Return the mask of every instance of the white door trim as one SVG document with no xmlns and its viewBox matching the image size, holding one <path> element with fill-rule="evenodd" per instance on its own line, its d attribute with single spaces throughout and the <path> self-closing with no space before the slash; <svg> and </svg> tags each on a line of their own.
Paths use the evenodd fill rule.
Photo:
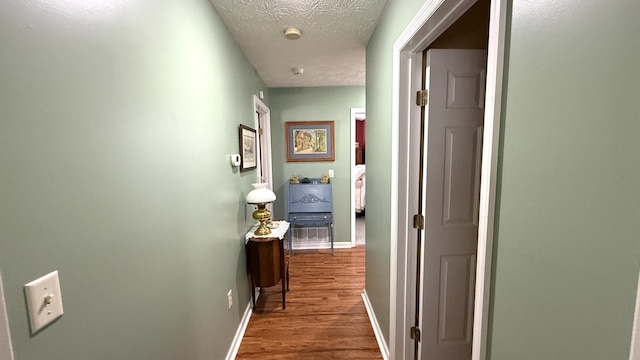
<svg viewBox="0 0 640 360">
<path fill-rule="evenodd" d="M 254 118 L 255 130 L 260 128 L 258 113 L 264 114 L 265 123 L 263 127 L 263 134 L 258 134 L 259 141 L 264 141 L 267 154 L 262 154 L 260 145 L 257 148 L 259 165 L 263 161 L 265 162 L 264 166 L 268 169 L 266 174 L 262 174 L 262 166 L 257 166 L 257 182 L 261 181 L 269 183 L 269 188 L 273 189 L 272 163 L 271 148 L 270 123 L 270 108 L 256 96 L 254 94 L 253 99 Z"/>
<path fill-rule="evenodd" d="M 413 96 L 420 86 L 422 51 L 467 10 L 477 0 L 427 0 L 393 45 L 392 154 L 391 200 L 392 204 L 390 246 L 390 327 L 389 332 L 390 352 L 391 358 L 402 359 L 405 353 L 409 327 L 406 320 L 408 312 L 413 309 L 406 309 L 407 265 L 407 244 L 411 223 L 410 205 L 414 202 L 410 195 L 412 190 L 409 186 L 410 172 L 415 170 L 409 165 L 411 161 L 411 135 L 409 125 L 411 121 L 419 121 L 419 108 L 413 104 Z M 503 67 L 504 37 L 506 22 L 507 0 L 492 0 L 490 14 L 484 132 L 483 139 L 478 243 L 472 360 L 484 360 L 486 353 L 487 323 L 491 274 L 491 259 L 498 149 L 499 142 L 501 98 Z"/>
<path fill-rule="evenodd" d="M 635 308 L 631 342 L 629 357 L 629 360 L 640 360 L 640 274 L 639 274 L 637 291 Z"/>
<path fill-rule="evenodd" d="M 350 202 L 351 224 L 350 235 L 351 233 L 351 246 L 354 247 L 356 246 L 356 228 L 355 205 L 355 159 L 356 161 L 355 154 L 356 128 L 355 124 L 357 116 L 366 112 L 365 108 L 351 108 L 350 113 L 351 113 L 350 120 L 351 118 L 350 133 L 350 181 L 351 186 L 350 193 Z"/>
<path fill-rule="evenodd" d="M 11 339 L 5 302 L 1 274 L 0 275 L 0 360 L 13 360 L 14 358 Z"/>
</svg>

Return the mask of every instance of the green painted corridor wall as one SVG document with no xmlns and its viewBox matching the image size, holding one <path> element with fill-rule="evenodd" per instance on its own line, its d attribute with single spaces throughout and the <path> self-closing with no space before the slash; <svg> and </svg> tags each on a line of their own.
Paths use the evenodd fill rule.
<svg viewBox="0 0 640 360">
<path fill-rule="evenodd" d="M 389 342 L 390 270 L 391 213 L 392 209 L 391 198 L 392 130 L 391 117 L 392 85 L 392 45 L 423 4 L 423 0 L 388 1 L 380 23 L 367 46 L 367 61 L 366 65 L 367 77 L 367 127 L 366 132 L 367 144 L 374 143 L 375 147 L 367 147 L 367 183 L 366 248 L 366 291 L 387 343 Z"/>
<path fill-rule="evenodd" d="M 365 108 L 365 91 L 364 87 L 351 86 L 347 87 L 270 88 L 272 149 L 273 157 L 274 189 L 278 198 L 274 206 L 274 210 L 276 218 L 286 218 L 286 194 L 288 181 L 294 174 L 303 177 L 320 177 L 327 174 L 329 169 L 333 169 L 335 173 L 332 183 L 334 207 L 334 242 L 351 242 L 350 230 L 352 214 L 350 214 L 350 194 L 353 190 L 350 178 L 352 164 L 350 160 L 351 142 L 351 108 Z M 286 162 L 286 151 L 285 122 L 292 121 L 310 121 L 313 120 L 334 120 L 335 142 L 335 161 L 329 162 Z"/>
<path fill-rule="evenodd" d="M 534 2 L 514 0 L 509 23 L 510 31 L 507 40 L 505 90 L 496 225 L 490 359 L 538 359 L 628 360 L 640 257 L 640 163 L 638 159 L 640 152 L 640 83 L 639 2 L 635 0 L 586 0 L 577 2 L 555 1 Z"/>
<path fill-rule="evenodd" d="M 0 263 L 16 360 L 224 359 L 249 300 L 243 236 L 251 223 L 251 209 L 243 200 L 256 176 L 255 170 L 242 174 L 230 166 L 229 155 L 238 152 L 238 124 L 253 126 L 253 95 L 267 89 L 206 0 L 119 1 L 0 2 Z M 30 337 L 22 287 L 26 283 L 57 268 L 60 273 L 65 316 L 35 336 Z M 227 290 L 233 290 L 234 308 L 227 310 Z"/>
</svg>

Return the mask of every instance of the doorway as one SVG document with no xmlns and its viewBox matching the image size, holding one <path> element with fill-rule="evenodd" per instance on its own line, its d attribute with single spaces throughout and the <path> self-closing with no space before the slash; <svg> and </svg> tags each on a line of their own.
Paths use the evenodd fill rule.
<svg viewBox="0 0 640 360">
<path fill-rule="evenodd" d="M 411 359 L 414 355 L 414 343 L 411 337 L 412 322 L 405 316 L 415 308 L 416 301 L 408 295 L 408 288 L 417 281 L 410 268 L 417 250 L 415 241 L 408 235 L 413 233 L 413 218 L 419 202 L 414 189 L 419 188 L 416 172 L 421 160 L 413 154 L 419 154 L 420 148 L 419 130 L 420 118 L 420 109 L 414 105 L 416 91 L 421 89 L 421 66 L 423 59 L 423 51 L 471 7 L 475 4 L 476 0 L 428 0 L 396 41 L 393 48 L 394 92 L 392 107 L 393 138 L 392 201 L 395 210 L 392 214 L 390 295 L 390 357 Z M 507 5 L 505 0 L 492 0 L 490 8 L 489 34 L 487 64 L 486 99 L 484 106 L 484 120 L 480 192 L 478 224 L 478 248 L 475 269 L 476 274 L 472 350 L 472 360 L 480 360 L 485 358 L 488 298 L 489 294 L 491 241 L 493 234 L 493 210 L 494 206 L 502 76 L 502 66 Z M 401 157 L 397 154 L 412 154 L 407 157 Z"/>
<path fill-rule="evenodd" d="M 270 125 L 270 110 L 255 94 L 253 97 L 253 103 L 255 119 L 255 128 L 257 129 L 258 145 L 258 157 L 257 178 L 257 182 L 266 182 L 271 190 L 273 190 L 272 161 Z M 273 206 L 272 204 L 268 204 L 268 206 Z M 273 211 L 272 207 L 270 210 Z"/>
<path fill-rule="evenodd" d="M 356 144 L 358 139 L 358 121 L 364 121 L 366 118 L 366 110 L 363 108 L 351 108 L 350 124 L 350 137 L 351 151 L 350 156 L 351 172 L 350 176 L 351 192 L 350 206 L 351 220 L 351 246 L 354 247 L 358 245 L 359 239 L 364 239 L 364 214 L 366 190 L 366 180 L 361 179 L 362 173 L 362 168 L 355 169 L 359 162 L 364 163 L 364 154 L 363 152 L 364 144 Z M 361 151 L 358 157 L 358 148 Z M 361 186 L 357 190 L 356 186 Z"/>
</svg>

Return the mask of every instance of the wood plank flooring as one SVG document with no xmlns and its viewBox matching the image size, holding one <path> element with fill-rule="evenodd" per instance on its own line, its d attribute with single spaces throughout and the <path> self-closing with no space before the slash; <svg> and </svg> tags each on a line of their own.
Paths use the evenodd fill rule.
<svg viewBox="0 0 640 360">
<path fill-rule="evenodd" d="M 236 359 L 382 359 L 361 295 L 364 288 L 365 257 L 363 245 L 352 249 L 336 249 L 333 257 L 329 250 L 295 251 L 290 260 L 290 290 L 287 294 L 286 309 L 282 309 L 280 284 L 263 290 L 252 315 L 238 352 Z"/>
</svg>

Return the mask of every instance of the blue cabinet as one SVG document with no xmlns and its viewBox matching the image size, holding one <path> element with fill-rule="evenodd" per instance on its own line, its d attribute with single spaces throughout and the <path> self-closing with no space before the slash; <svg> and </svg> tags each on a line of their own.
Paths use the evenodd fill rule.
<svg viewBox="0 0 640 360">
<path fill-rule="evenodd" d="M 333 252 L 333 210 L 332 187 L 331 183 L 322 183 L 319 178 L 310 178 L 308 183 L 289 184 L 288 197 L 287 220 L 291 225 L 290 230 L 295 226 L 325 226 L 329 228 L 329 235 L 332 254 Z M 289 251 L 291 254 L 292 248 L 292 234 L 289 234 Z"/>
</svg>

